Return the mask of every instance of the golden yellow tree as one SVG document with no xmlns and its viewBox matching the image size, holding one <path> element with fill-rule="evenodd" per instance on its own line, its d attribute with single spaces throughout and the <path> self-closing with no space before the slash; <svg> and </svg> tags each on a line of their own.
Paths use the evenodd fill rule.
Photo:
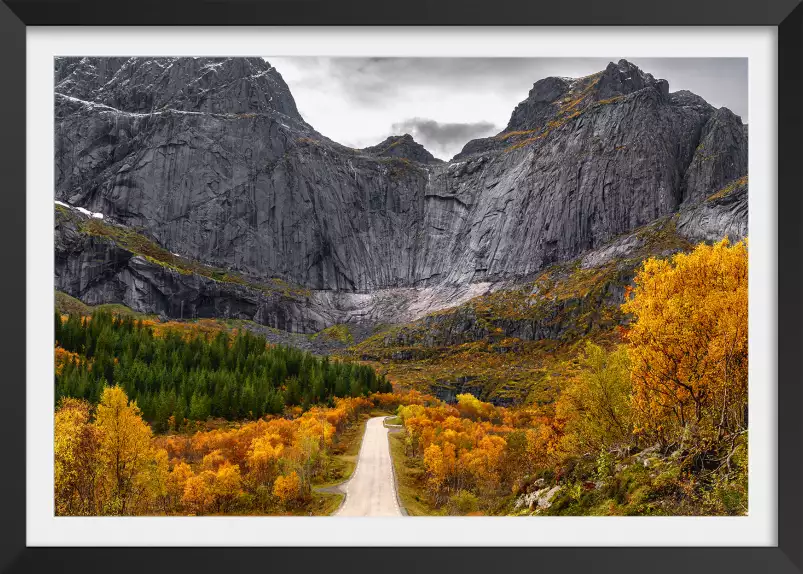
<svg viewBox="0 0 803 574">
<path fill-rule="evenodd" d="M 86 401 L 72 398 L 63 398 L 60 403 L 55 415 L 54 428 L 54 482 L 56 515 L 90 515 L 96 513 L 96 490 L 101 466 L 99 461 L 100 433 L 90 422 L 90 406 Z"/>
<path fill-rule="evenodd" d="M 623 346 L 610 352 L 595 344 L 588 342 L 579 361 L 582 370 L 561 393 L 556 403 L 555 416 L 566 421 L 565 434 L 561 440 L 561 449 L 568 455 L 580 454 L 589 450 L 597 451 L 627 444 L 631 441 L 633 427 L 631 393 L 632 389 L 629 357 L 627 348 Z"/>
<path fill-rule="evenodd" d="M 719 440 L 742 432 L 746 426 L 748 347 L 748 255 L 746 240 L 732 245 L 725 240 L 713 245 L 700 244 L 692 253 L 675 255 L 670 260 L 648 259 L 637 276 L 632 294 L 621 308 L 636 319 L 628 334 L 632 367 L 633 399 L 639 432 L 650 434 L 665 443 L 691 441 L 704 448 Z"/>
<path fill-rule="evenodd" d="M 219 511 L 225 512 L 231 503 L 240 492 L 241 482 L 241 475 L 239 466 L 233 465 L 227 461 L 218 468 L 214 476 L 211 490 L 216 504 Z"/>
<path fill-rule="evenodd" d="M 565 452 L 562 448 L 565 436 L 564 432 L 566 420 L 558 415 L 537 424 L 532 428 L 528 429 L 525 434 L 526 440 L 526 451 L 529 468 L 533 470 L 556 467 L 565 457 Z"/>
<path fill-rule="evenodd" d="M 435 444 L 431 444 L 425 449 L 423 458 L 424 466 L 429 476 L 428 482 L 433 493 L 437 501 L 440 501 L 442 492 L 443 491 L 449 492 L 449 480 L 455 478 L 457 467 L 457 453 L 455 445 L 449 442 L 444 442 L 442 446 Z"/>
<path fill-rule="evenodd" d="M 137 508 L 132 508 L 132 513 L 139 515 L 145 514 L 164 513 L 169 512 L 169 482 L 171 474 L 169 468 L 168 455 L 166 449 L 155 449 L 152 454 L 143 472 L 137 474 L 134 479 L 134 492 L 138 494 L 135 503 Z"/>
<path fill-rule="evenodd" d="M 216 471 L 220 465 L 226 462 L 226 458 L 220 449 L 216 449 L 211 452 L 205 455 L 202 460 L 202 465 L 203 469 L 208 470 Z"/>
<path fill-rule="evenodd" d="M 493 404 L 481 401 L 472 394 L 466 393 L 457 395 L 457 408 L 461 416 L 473 420 L 482 419 L 491 420 L 496 414 L 496 409 Z"/>
<path fill-rule="evenodd" d="M 129 402 L 125 392 L 120 387 L 107 387 L 103 392 L 97 408 L 95 424 L 101 433 L 100 455 L 104 465 L 105 476 L 108 489 L 104 513 L 125 514 L 131 511 L 131 505 L 142 493 L 143 484 L 139 479 L 140 474 L 148 472 L 148 468 L 154 456 L 151 440 L 152 433 L 150 428 L 141 417 L 140 411 L 135 402 Z"/>
<path fill-rule="evenodd" d="M 249 478 L 254 486 L 264 485 L 268 486 L 272 484 L 279 470 L 279 461 L 283 451 L 284 447 L 279 436 L 274 434 L 266 434 L 253 440 L 247 456 L 249 472 Z"/>
<path fill-rule="evenodd" d="M 294 471 L 285 476 L 278 476 L 275 481 L 273 491 L 274 496 L 278 498 L 283 505 L 290 506 L 301 496 L 301 482 L 297 473 Z"/>
<path fill-rule="evenodd" d="M 169 498 L 169 503 L 171 507 L 181 503 L 187 481 L 195 475 L 188 463 L 181 461 L 174 465 L 168 477 L 167 484 L 167 491 Z"/>
<path fill-rule="evenodd" d="M 333 428 L 324 421 L 320 421 L 315 418 L 308 417 L 301 419 L 295 440 L 291 448 L 284 449 L 282 455 L 286 468 L 291 468 L 300 481 L 300 492 L 302 497 L 307 497 L 311 491 L 311 484 L 313 477 L 323 469 L 327 461 L 327 457 L 325 445 L 332 435 Z"/>
<path fill-rule="evenodd" d="M 213 471 L 205 471 L 200 474 L 191 476 L 187 478 L 182 498 L 182 503 L 186 509 L 197 514 L 203 514 L 214 501 L 214 497 L 211 486 L 214 476 Z"/>
<path fill-rule="evenodd" d="M 479 442 L 477 446 L 460 457 L 460 463 L 465 465 L 471 474 L 480 490 L 485 493 L 491 493 L 499 487 L 501 473 L 507 446 L 505 439 L 499 436 L 491 435 L 485 435 Z"/>
</svg>

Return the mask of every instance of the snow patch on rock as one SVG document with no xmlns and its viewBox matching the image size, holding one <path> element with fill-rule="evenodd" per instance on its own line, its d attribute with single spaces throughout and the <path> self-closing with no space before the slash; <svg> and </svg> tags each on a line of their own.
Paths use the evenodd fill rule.
<svg viewBox="0 0 803 574">
<path fill-rule="evenodd" d="M 99 212 L 93 212 L 82 207 L 74 206 L 61 201 L 55 200 L 55 204 L 60 205 L 79 212 L 89 217 L 100 219 L 104 219 L 104 215 Z"/>
</svg>

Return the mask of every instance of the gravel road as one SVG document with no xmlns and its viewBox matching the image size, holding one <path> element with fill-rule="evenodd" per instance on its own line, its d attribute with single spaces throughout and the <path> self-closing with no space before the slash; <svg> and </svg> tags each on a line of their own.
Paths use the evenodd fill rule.
<svg viewBox="0 0 803 574">
<path fill-rule="evenodd" d="M 359 455 L 356 470 L 345 486 L 346 498 L 336 516 L 402 516 L 397 500 L 388 439 L 388 430 L 383 424 L 384 417 L 376 417 L 368 420 Z"/>
</svg>

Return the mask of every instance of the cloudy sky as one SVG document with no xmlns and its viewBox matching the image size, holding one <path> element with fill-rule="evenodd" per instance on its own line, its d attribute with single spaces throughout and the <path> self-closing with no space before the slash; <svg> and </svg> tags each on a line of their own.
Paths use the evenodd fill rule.
<svg viewBox="0 0 803 574">
<path fill-rule="evenodd" d="M 459 152 L 469 139 L 496 134 L 505 127 L 515 106 L 526 97 L 534 82 L 548 76 L 581 77 L 604 69 L 609 62 L 620 58 L 359 58 L 267 57 L 268 61 L 280 72 L 291 89 L 301 114 L 317 131 L 347 146 L 359 148 L 375 145 L 390 135 L 409 133 L 437 157 L 447 160 Z M 727 106 L 747 123 L 747 59 L 683 58 L 627 58 L 643 70 L 669 82 L 670 91 L 689 90 L 703 97 L 715 107 Z"/>
</svg>

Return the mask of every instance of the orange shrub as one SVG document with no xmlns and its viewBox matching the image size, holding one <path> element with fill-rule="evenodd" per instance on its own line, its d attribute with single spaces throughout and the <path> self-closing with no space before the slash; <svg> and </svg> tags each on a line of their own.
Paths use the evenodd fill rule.
<svg viewBox="0 0 803 574">
<path fill-rule="evenodd" d="M 277 477 L 274 483 L 273 493 L 281 502 L 284 506 L 290 506 L 300 497 L 301 489 L 300 480 L 295 470 L 288 475 Z"/>
</svg>

